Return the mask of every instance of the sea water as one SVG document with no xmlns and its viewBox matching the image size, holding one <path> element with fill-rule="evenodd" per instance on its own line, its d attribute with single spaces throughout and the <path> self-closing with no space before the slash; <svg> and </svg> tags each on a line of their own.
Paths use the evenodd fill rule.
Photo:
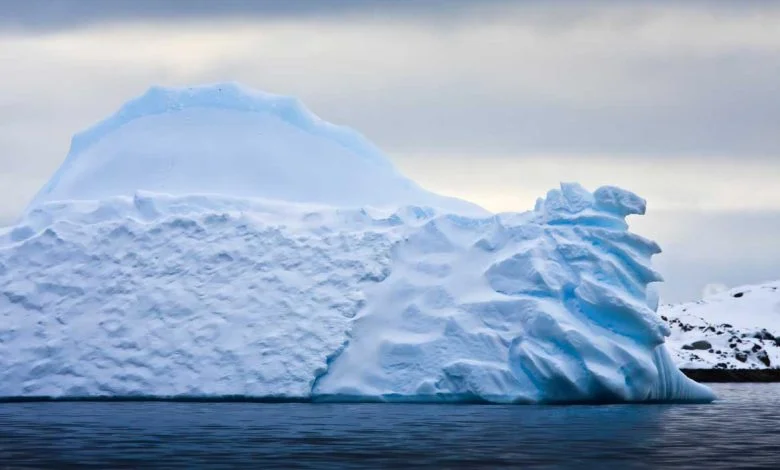
<svg viewBox="0 0 780 470">
<path fill-rule="evenodd" d="M 70 402 L 0 403 L 0 468 L 33 468 L 74 465 L 83 468 L 135 467 L 140 468 L 248 467 L 257 468 L 340 468 L 433 466 L 437 468 L 777 468 L 780 457 L 780 384 L 715 384 L 720 399 L 713 404 L 690 405 L 513 406 L 487 405 L 452 405 L 157 402 Z"/>
</svg>

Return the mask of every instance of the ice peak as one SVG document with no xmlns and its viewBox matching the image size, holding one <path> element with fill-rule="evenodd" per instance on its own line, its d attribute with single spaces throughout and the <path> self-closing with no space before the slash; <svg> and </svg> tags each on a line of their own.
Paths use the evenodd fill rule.
<svg viewBox="0 0 780 470">
<path fill-rule="evenodd" d="M 339 206 L 388 206 L 419 205 L 457 212 L 486 212 L 474 204 L 430 193 L 399 173 L 389 159 L 367 139 L 352 129 L 331 124 L 317 117 L 295 98 L 256 91 L 235 83 L 209 85 L 181 88 L 151 87 L 147 92 L 123 105 L 116 113 L 73 138 L 70 151 L 64 163 L 36 197 L 30 207 L 57 200 L 99 200 L 117 196 L 129 196 L 140 190 L 178 195 L 203 194 L 270 199 Z"/>
<path fill-rule="evenodd" d="M 147 116 L 180 111 L 192 108 L 207 108 L 249 112 L 268 113 L 305 132 L 315 135 L 326 135 L 353 152 L 366 156 L 370 156 L 376 163 L 390 165 L 379 149 L 357 132 L 347 127 L 334 125 L 321 119 L 307 108 L 295 97 L 274 94 L 252 89 L 236 82 L 223 82 L 214 84 L 184 87 L 167 87 L 156 85 L 150 87 L 144 94 L 127 102 L 113 115 L 84 131 L 73 136 L 69 155 L 80 153 L 114 130 L 136 119 Z"/>
</svg>

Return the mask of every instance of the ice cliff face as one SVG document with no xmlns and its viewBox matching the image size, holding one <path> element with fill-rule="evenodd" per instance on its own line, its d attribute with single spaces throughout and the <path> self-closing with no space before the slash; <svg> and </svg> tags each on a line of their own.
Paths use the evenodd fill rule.
<svg viewBox="0 0 780 470">
<path fill-rule="evenodd" d="M 407 181 L 353 133 L 311 119 L 306 136 L 284 127 L 301 115 L 265 112 L 278 98 L 231 89 L 228 106 L 219 95 L 224 86 L 183 90 L 155 90 L 125 107 L 119 114 L 77 138 L 65 164 L 35 200 L 20 223 L 0 233 L 0 396 L 209 396 L 238 395 L 329 400 L 482 401 L 500 402 L 707 401 L 714 398 L 710 390 L 683 377 L 663 346 L 667 328 L 646 300 L 646 284 L 660 280 L 649 264 L 657 245 L 627 231 L 626 215 L 644 213 L 645 202 L 629 192 L 607 186 L 592 193 L 573 183 L 552 191 L 530 213 L 475 216 L 474 206 L 434 195 Z M 351 191 L 364 184 L 343 159 L 376 169 L 372 181 L 389 191 L 381 195 Z M 244 165 L 217 169 L 213 182 L 201 168 L 210 153 Z M 211 147 L 194 157 L 188 122 L 198 122 L 197 132 L 208 132 Z M 298 182 L 295 170 L 300 165 L 320 168 L 322 177 L 336 178 L 310 192 L 315 170 Z M 284 185 L 251 184 L 267 173 L 283 179 Z M 172 162 L 171 170 L 158 178 L 157 171 Z M 148 103 L 169 103 L 161 111 Z M 142 178 L 151 167 L 151 184 Z"/>
</svg>

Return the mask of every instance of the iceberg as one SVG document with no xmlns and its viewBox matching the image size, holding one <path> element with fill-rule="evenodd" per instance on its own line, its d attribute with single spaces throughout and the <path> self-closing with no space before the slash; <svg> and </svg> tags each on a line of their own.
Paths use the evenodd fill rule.
<svg viewBox="0 0 780 470">
<path fill-rule="evenodd" d="M 251 91 L 233 83 L 182 89 L 154 88 L 106 120 L 74 138 L 67 158 L 15 225 L 0 232 L 0 397 L 244 397 L 328 401 L 482 402 L 505 403 L 640 402 L 706 402 L 715 399 L 711 390 L 686 378 L 673 364 L 664 342 L 669 330 L 648 299 L 648 284 L 662 280 L 651 266 L 651 256 L 661 251 L 655 243 L 630 232 L 625 217 L 645 212 L 645 201 L 629 191 L 607 186 L 591 192 L 572 182 L 552 190 L 530 212 L 493 214 L 471 203 L 429 192 L 398 172 L 386 157 L 357 132 L 322 121 L 293 99 Z"/>
</svg>

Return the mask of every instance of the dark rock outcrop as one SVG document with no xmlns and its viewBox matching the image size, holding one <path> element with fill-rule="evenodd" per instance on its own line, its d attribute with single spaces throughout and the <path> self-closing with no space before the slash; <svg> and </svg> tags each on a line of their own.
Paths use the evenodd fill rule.
<svg viewBox="0 0 780 470">
<path fill-rule="evenodd" d="M 695 381 L 702 382 L 723 382 L 757 382 L 761 383 L 780 382 L 780 369 L 776 368 L 772 369 L 727 369 L 717 368 L 715 369 L 680 369 L 684 374 Z"/>
</svg>

